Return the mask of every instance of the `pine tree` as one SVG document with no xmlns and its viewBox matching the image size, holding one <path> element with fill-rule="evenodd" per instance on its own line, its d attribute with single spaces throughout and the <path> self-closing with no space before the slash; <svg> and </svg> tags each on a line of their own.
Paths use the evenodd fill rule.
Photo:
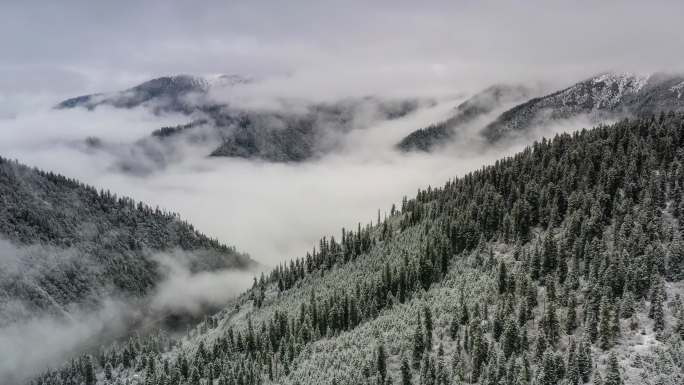
<svg viewBox="0 0 684 385">
<path fill-rule="evenodd" d="M 401 385 L 412 385 L 412 377 L 411 368 L 405 356 L 402 356 L 401 366 L 400 371 L 401 369 Z"/>
<path fill-rule="evenodd" d="M 523 354 L 519 367 L 515 385 L 525 385 L 529 384 L 530 378 L 531 377 L 530 372 L 529 363 L 525 354 Z"/>
<path fill-rule="evenodd" d="M 384 345 L 381 343 L 378 345 L 376 358 L 377 366 L 377 371 L 383 380 L 387 377 L 387 356 L 385 352 Z"/>
<path fill-rule="evenodd" d="M 456 313 L 455 312 L 450 323 L 449 328 L 449 335 L 452 340 L 456 340 L 456 339 L 458 335 L 460 326 L 458 317 Z"/>
<path fill-rule="evenodd" d="M 620 316 L 623 318 L 630 318 L 635 311 L 635 303 L 634 294 L 630 291 L 626 291 L 623 295 L 622 300 L 620 306 Z"/>
<path fill-rule="evenodd" d="M 590 344 L 583 340 L 578 344 L 577 353 L 577 359 L 578 369 L 581 377 L 582 383 L 588 382 L 592 373 L 593 365 L 591 354 L 591 349 Z"/>
<path fill-rule="evenodd" d="M 571 385 L 576 385 L 580 383 L 581 377 L 578 362 L 576 350 L 577 350 L 576 344 L 574 338 L 571 337 L 568 348 L 567 359 L 567 373 L 566 377 Z"/>
<path fill-rule="evenodd" d="M 601 302 L 599 328 L 598 332 L 599 336 L 599 347 L 604 350 L 606 350 L 612 347 L 612 332 L 611 325 L 612 315 L 611 306 L 608 302 L 604 296 L 602 303 Z"/>
<path fill-rule="evenodd" d="M 576 303 L 576 299 L 574 294 L 571 294 L 568 300 L 567 311 L 565 321 L 565 330 L 566 334 L 573 334 L 577 326 Z"/>
<path fill-rule="evenodd" d="M 86 385 L 95 385 L 96 382 L 95 371 L 90 354 L 85 356 L 84 369 L 84 376 L 83 374 L 84 380 Z"/>
<path fill-rule="evenodd" d="M 585 322 L 585 329 L 584 333 L 589 339 L 592 343 L 596 341 L 599 335 L 598 330 L 598 318 L 596 312 L 590 307 L 586 309 L 585 315 L 587 318 Z"/>
<path fill-rule="evenodd" d="M 617 358 L 614 352 L 612 352 L 609 358 L 604 385 L 624 385 L 620 374 L 620 366 L 618 362 Z"/>
<path fill-rule="evenodd" d="M 654 321 L 654 330 L 658 335 L 664 330 L 665 326 L 665 319 L 663 307 L 663 301 L 661 295 L 656 295 L 653 299 L 649 313 L 651 317 Z"/>
<path fill-rule="evenodd" d="M 543 242 L 543 253 L 542 257 L 541 266 L 542 271 L 545 275 L 551 273 L 556 270 L 557 264 L 557 247 L 551 231 L 547 231 L 546 235 Z"/>
<path fill-rule="evenodd" d="M 517 351 L 519 343 L 518 328 L 515 322 L 511 317 L 506 322 L 504 329 L 501 343 L 503 352 L 506 358 L 510 357 L 513 353 Z"/>
<path fill-rule="evenodd" d="M 592 382 L 593 385 L 604 385 L 604 383 L 600 373 L 599 374 L 598 372 L 594 374 Z"/>
<path fill-rule="evenodd" d="M 619 312 L 615 310 L 613 310 L 611 316 L 611 336 L 613 340 L 613 342 L 621 336 L 620 319 Z"/>
<path fill-rule="evenodd" d="M 433 323 L 432 318 L 432 314 L 429 306 L 425 305 L 424 308 L 424 312 L 425 334 L 425 347 L 428 351 L 432 349 Z"/>
<path fill-rule="evenodd" d="M 110 362 L 107 362 L 105 366 L 105 378 L 110 381 L 112 380 L 112 370 L 113 370 L 112 366 Z"/>
<path fill-rule="evenodd" d="M 548 344 L 547 345 L 545 334 L 541 333 L 537 336 L 536 340 L 535 349 L 535 358 L 538 362 L 542 359 L 543 355 L 547 348 Z"/>
<path fill-rule="evenodd" d="M 498 284 L 498 288 L 499 294 L 502 294 L 506 292 L 508 285 L 508 280 L 506 268 L 506 264 L 502 261 L 499 265 Z"/>
<path fill-rule="evenodd" d="M 537 379 L 536 384 L 541 385 L 556 385 L 557 381 L 556 374 L 556 362 L 550 350 L 546 350 L 543 355 L 537 375 Z"/>
<path fill-rule="evenodd" d="M 542 328 L 544 332 L 549 343 L 554 347 L 558 341 L 560 335 L 559 328 L 559 322 L 557 318 L 555 303 L 554 301 L 550 299 L 546 301 L 544 315 L 542 321 Z"/>
<path fill-rule="evenodd" d="M 422 328 L 422 324 L 420 316 L 418 318 L 418 324 L 414 332 L 413 339 L 413 364 L 414 368 L 418 368 L 424 352 L 425 350 L 425 339 Z"/>
<path fill-rule="evenodd" d="M 193 367 L 190 372 L 190 377 L 189 379 L 190 385 L 201 385 L 201 379 L 199 371 L 196 367 Z"/>
</svg>

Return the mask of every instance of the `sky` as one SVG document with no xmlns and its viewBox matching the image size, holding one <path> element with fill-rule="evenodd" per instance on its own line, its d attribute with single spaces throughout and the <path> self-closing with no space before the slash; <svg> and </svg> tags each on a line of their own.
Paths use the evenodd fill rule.
<svg viewBox="0 0 684 385">
<path fill-rule="evenodd" d="M 0 3 L 0 93 L 37 93 L 69 95 L 119 89 L 162 74 L 193 73 L 233 73 L 258 75 L 291 74 L 326 83 L 331 91 L 350 92 L 344 88 L 374 87 L 381 91 L 395 88 L 441 87 L 447 83 L 450 87 L 473 88 L 496 80 L 574 78 L 612 69 L 651 71 L 672 69 L 684 56 L 680 27 L 684 4 L 678 1 L 577 1 L 573 2 L 523 1 L 438 1 L 423 3 L 408 1 L 198 1 L 137 1 L 95 2 L 86 0 L 53 2 L 29 1 Z"/>
</svg>

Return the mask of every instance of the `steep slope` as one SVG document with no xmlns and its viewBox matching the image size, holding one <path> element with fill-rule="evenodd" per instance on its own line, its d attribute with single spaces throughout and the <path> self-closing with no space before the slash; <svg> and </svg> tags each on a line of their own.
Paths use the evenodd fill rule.
<svg viewBox="0 0 684 385">
<path fill-rule="evenodd" d="M 186 264 L 190 271 L 251 268 L 254 263 L 249 257 L 200 233 L 173 213 L 164 212 L 126 198 L 103 192 L 62 176 L 33 169 L 0 157 L 0 248 L 3 252 L 0 267 L 0 326 L 43 314 L 61 314 L 76 306 L 96 305 L 103 297 L 140 297 L 149 293 L 162 278 L 156 255 L 163 252 L 176 256 L 177 262 Z"/>
<path fill-rule="evenodd" d="M 429 152 L 439 145 L 443 145 L 454 139 L 458 133 L 458 129 L 483 117 L 488 114 L 513 103 L 518 103 L 530 97 L 531 90 L 522 86 L 497 85 L 488 88 L 473 96 L 457 106 L 452 117 L 442 122 L 415 131 L 405 137 L 396 146 L 403 151 L 424 151 Z"/>
<path fill-rule="evenodd" d="M 444 187 L 421 190 L 413 200 L 404 199 L 399 210 L 392 208 L 385 220 L 322 240 L 312 253 L 278 267 L 228 307 L 197 327 L 178 343 L 164 335 L 133 339 L 102 352 L 96 360 L 87 355 L 36 380 L 35 384 L 100 383 L 135 381 L 153 384 L 254 384 L 265 383 L 292 384 L 450 383 L 515 384 L 601 383 L 612 384 L 676 384 L 684 382 L 684 305 L 681 298 L 684 288 L 683 202 L 681 191 L 684 180 L 684 115 L 664 114 L 657 118 L 632 120 L 544 140 L 511 157 L 447 183 Z"/>
<path fill-rule="evenodd" d="M 665 111 L 684 111 L 684 99 L 682 99 L 677 87 L 684 82 L 684 76 L 677 75 L 657 74 L 647 76 L 607 73 L 578 83 L 563 90 L 544 96 L 532 99 L 501 114 L 496 120 L 485 127 L 483 133 L 489 140 L 496 140 L 512 133 L 524 133 L 532 128 L 551 122 L 582 117 L 586 117 L 593 121 L 597 122 L 624 117 L 640 117 Z"/>
</svg>

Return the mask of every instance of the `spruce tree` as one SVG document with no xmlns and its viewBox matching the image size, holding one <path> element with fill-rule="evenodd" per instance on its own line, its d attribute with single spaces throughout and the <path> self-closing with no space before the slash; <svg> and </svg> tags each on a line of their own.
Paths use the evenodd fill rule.
<svg viewBox="0 0 684 385">
<path fill-rule="evenodd" d="M 543 354 L 541 362 L 538 371 L 536 384 L 541 385 L 556 385 L 557 381 L 556 370 L 556 362 L 551 351 L 547 349 Z"/>
<path fill-rule="evenodd" d="M 582 383 L 585 383 L 589 381 L 592 372 L 593 366 L 593 361 L 591 355 L 591 349 L 590 344 L 583 340 L 577 345 L 577 363 L 579 372 L 581 377 Z"/>
<path fill-rule="evenodd" d="M 105 366 L 105 378 L 110 381 L 112 380 L 112 370 L 113 370 L 112 366 L 110 362 L 107 362 Z"/>
<path fill-rule="evenodd" d="M 611 316 L 611 336 L 613 340 L 613 344 L 621 335 L 620 320 L 619 312 L 617 310 L 613 310 Z"/>
<path fill-rule="evenodd" d="M 503 261 L 499 263 L 498 284 L 498 290 L 500 295 L 506 292 L 508 285 L 508 279 L 507 274 L 506 265 Z"/>
<path fill-rule="evenodd" d="M 547 231 L 546 235 L 543 242 L 543 253 L 541 263 L 541 267 L 542 271 L 545 275 L 551 273 L 556 270 L 557 264 L 557 247 L 551 231 Z"/>
<path fill-rule="evenodd" d="M 384 344 L 381 343 L 378 345 L 376 358 L 377 366 L 377 371 L 380 377 L 384 380 L 387 375 L 387 356 L 385 351 Z"/>
<path fill-rule="evenodd" d="M 548 341 L 550 345 L 555 346 L 558 341 L 560 335 L 559 328 L 560 330 L 559 323 L 557 316 L 556 311 L 555 301 L 548 299 L 545 304 L 545 309 L 542 321 L 542 329 L 545 334 Z"/>
<path fill-rule="evenodd" d="M 635 311 L 635 303 L 634 294 L 630 291 L 625 291 L 623 295 L 622 300 L 620 304 L 620 316 L 623 318 L 630 318 Z"/>
<path fill-rule="evenodd" d="M 624 385 L 620 374 L 620 366 L 616 356 L 613 351 L 610 355 L 606 372 L 605 378 L 604 385 Z"/>
<path fill-rule="evenodd" d="M 658 293 L 653 296 L 649 313 L 649 316 L 653 319 L 654 323 L 653 329 L 658 335 L 664 330 L 665 326 L 665 319 L 663 307 L 663 300 L 662 296 Z"/>
<path fill-rule="evenodd" d="M 612 347 L 612 330 L 611 326 L 612 316 L 611 306 L 608 302 L 605 296 L 601 304 L 600 313 L 600 317 L 598 335 L 599 347 L 604 350 L 606 350 Z"/>
<path fill-rule="evenodd" d="M 575 329 L 577 328 L 576 299 L 575 295 L 571 294 L 568 300 L 567 310 L 566 314 L 565 323 L 565 330 L 566 334 L 573 334 Z"/>
<path fill-rule="evenodd" d="M 510 355 L 517 351 L 519 343 L 518 328 L 515 321 L 510 317 L 506 322 L 503 333 L 501 344 L 504 355 L 507 359 Z"/>
<path fill-rule="evenodd" d="M 456 339 L 458 335 L 460 326 L 458 317 L 459 318 L 455 312 L 452 317 L 452 319 L 449 326 L 449 335 L 452 340 L 456 340 Z"/>
<path fill-rule="evenodd" d="M 402 354 L 401 369 L 400 367 L 401 375 L 401 385 L 412 385 L 412 375 L 411 368 L 406 357 Z"/>
<path fill-rule="evenodd" d="M 425 350 L 425 338 L 423 333 L 422 324 L 420 316 L 418 318 L 418 324 L 414 332 L 413 337 L 413 364 L 414 368 L 418 368 L 424 352 Z"/>
<path fill-rule="evenodd" d="M 577 348 L 575 339 L 571 336 L 568 348 L 567 357 L 567 372 L 566 377 L 571 385 L 576 385 L 580 383 L 581 377 L 579 369 L 578 361 L 577 356 Z"/>
<path fill-rule="evenodd" d="M 95 385 L 96 381 L 95 370 L 93 365 L 91 356 L 86 354 L 85 358 L 84 369 L 84 377 L 85 385 Z"/>
<path fill-rule="evenodd" d="M 599 374 L 598 372 L 594 374 L 592 381 L 592 385 L 604 385 L 604 383 L 600 373 Z"/>
<path fill-rule="evenodd" d="M 537 336 L 536 340 L 535 349 L 535 357 L 537 361 L 541 360 L 544 353 L 547 349 L 548 345 L 546 339 L 545 334 L 541 333 Z"/>
<path fill-rule="evenodd" d="M 425 348 L 430 351 L 432 348 L 433 325 L 432 314 L 430 309 L 428 305 L 424 305 L 424 312 L 425 334 Z"/>
</svg>

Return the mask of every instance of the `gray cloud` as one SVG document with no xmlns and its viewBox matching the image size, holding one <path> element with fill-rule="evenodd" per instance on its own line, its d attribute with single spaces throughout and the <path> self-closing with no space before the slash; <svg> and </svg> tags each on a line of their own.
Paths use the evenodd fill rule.
<svg viewBox="0 0 684 385">
<path fill-rule="evenodd" d="M 72 357 L 84 352 L 91 352 L 100 346 L 137 332 L 143 334 L 154 327 L 163 327 L 164 319 L 170 314 L 200 316 L 209 309 L 220 308 L 250 285 L 256 272 L 237 272 L 226 270 L 192 274 L 189 269 L 189 262 L 197 257 L 180 251 L 176 251 L 171 254 L 158 254 L 153 257 L 160 263 L 160 270 L 164 278 L 146 298 L 124 298 L 113 293 L 93 298 L 87 306 L 72 304 L 63 307 L 55 303 L 59 311 L 41 312 L 26 309 L 33 306 L 11 298 L 1 298 L 0 305 L 0 378 L 3 384 L 18 384 L 50 368 L 58 367 L 65 362 L 65 357 Z M 0 278 L 15 274 L 23 274 L 25 282 L 37 285 L 31 278 L 37 266 L 58 266 L 77 256 L 69 250 L 36 245 L 20 247 L 0 238 Z M 107 292 L 106 288 L 94 288 Z"/>
<path fill-rule="evenodd" d="M 369 128 L 353 131 L 344 137 L 340 149 L 316 161 L 294 164 L 278 164 L 227 158 L 207 158 L 195 147 L 181 145 L 178 154 L 185 154 L 171 166 L 143 178 L 116 170 L 112 166 L 121 159 L 117 153 L 85 150 L 76 141 L 95 132 L 105 140 L 126 144 L 155 128 L 154 117 L 142 110 L 120 111 L 108 109 L 59 111 L 51 110 L 22 115 L 15 118 L 0 120 L 0 154 L 43 168 L 56 171 L 94 185 L 178 212 L 204 232 L 249 253 L 260 262 L 273 265 L 293 257 L 301 256 L 324 234 L 339 234 L 342 226 L 350 227 L 374 218 L 378 209 L 388 210 L 392 202 L 399 202 L 403 195 L 413 196 L 417 188 L 429 185 L 440 185 L 453 176 L 460 175 L 522 147 L 518 145 L 486 149 L 474 135 L 463 135 L 467 140 L 434 155 L 415 154 L 402 156 L 392 148 L 402 137 L 415 129 L 445 119 L 459 100 L 454 99 L 441 99 L 436 105 L 423 108 L 401 119 L 371 123 Z M 367 118 L 363 113 L 357 119 Z M 119 132 L 116 127 L 127 128 Z"/>
<path fill-rule="evenodd" d="M 4 48 L 0 64 L 0 84 L 5 91 L 47 90 L 61 94 L 113 90 L 159 74 L 224 72 L 261 74 L 294 74 L 306 82 L 325 81 L 327 90 L 363 87 L 383 90 L 405 88 L 473 87 L 496 80 L 577 78 L 607 69 L 646 70 L 671 69 L 684 59 L 679 28 L 684 3 L 673 1 L 544 2 L 438 1 L 425 4 L 413 2 L 309 1 L 290 3 L 267 1 L 245 2 L 206 1 L 201 3 L 126 0 L 121 2 L 68 1 L 57 3 L 35 2 L 4 2 L 0 7 L 0 45 Z"/>
</svg>

